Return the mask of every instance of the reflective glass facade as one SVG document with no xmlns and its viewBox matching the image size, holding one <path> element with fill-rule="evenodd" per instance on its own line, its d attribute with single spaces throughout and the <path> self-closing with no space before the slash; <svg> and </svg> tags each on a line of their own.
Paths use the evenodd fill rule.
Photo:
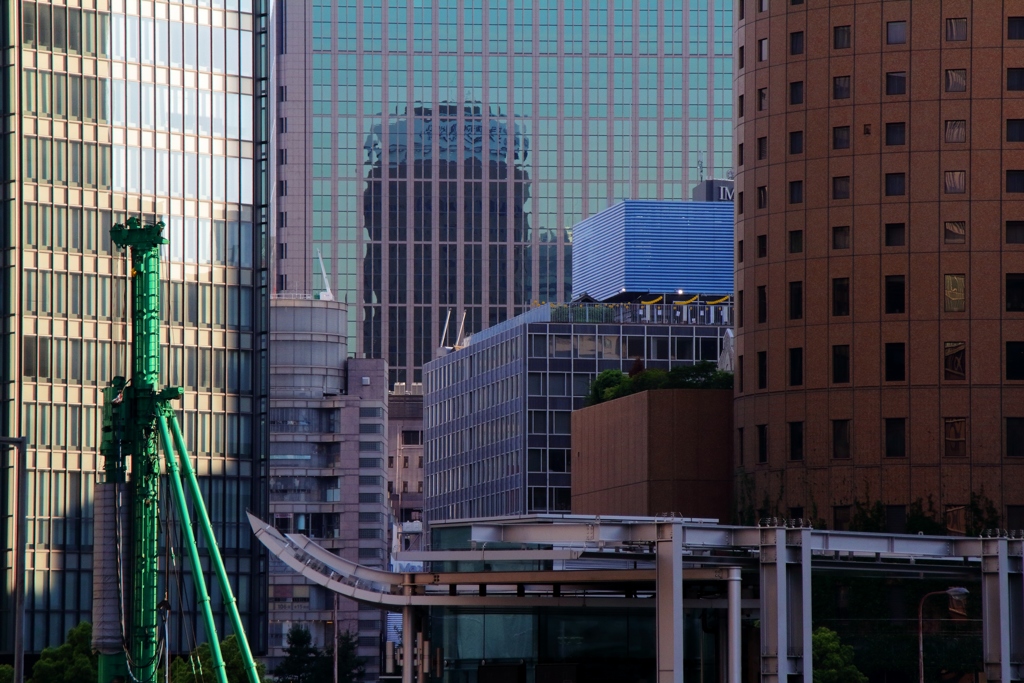
<svg viewBox="0 0 1024 683">
<path fill-rule="evenodd" d="M 470 334 L 519 314 L 535 303 L 567 301 L 571 294 L 572 225 L 620 199 L 686 199 L 702 174 L 724 176 L 731 167 L 732 1 L 698 0 L 683 5 L 650 0 L 516 0 L 313 0 L 310 5 L 289 0 L 278 4 L 277 57 L 277 290 L 304 293 L 322 289 L 316 253 L 322 254 L 331 286 L 353 306 L 349 334 L 355 350 L 388 359 L 392 382 L 417 382 L 447 328 L 450 343 L 461 327 Z"/>
<path fill-rule="evenodd" d="M 266 121 L 266 54 L 256 48 L 265 38 L 266 6 L 249 0 L 207 0 L 198 3 L 89 0 L 58 5 L 41 2 L 10 3 L 4 20 L 5 154 L 0 273 L 0 434 L 24 434 L 29 441 L 27 652 L 58 644 L 75 623 L 92 620 L 93 488 L 99 476 L 100 390 L 114 375 L 130 375 L 128 347 L 127 257 L 110 245 L 109 227 L 132 216 L 166 223 L 162 268 L 162 384 L 185 387 L 179 413 L 221 547 L 256 652 L 266 650 L 266 578 L 244 514 L 246 508 L 265 511 L 267 284 L 266 239 L 268 235 Z M 185 634 L 202 627 L 172 621 L 172 649 L 190 648 Z M 191 581 L 182 581 L 184 608 L 195 609 Z M 213 589 L 214 610 L 223 618 L 221 594 Z M 10 652 L 10 633 L 3 631 L 0 649 Z M 221 635 L 230 631 L 226 622 L 217 623 Z M 6 589 L 2 608 L 11 609 Z"/>
</svg>

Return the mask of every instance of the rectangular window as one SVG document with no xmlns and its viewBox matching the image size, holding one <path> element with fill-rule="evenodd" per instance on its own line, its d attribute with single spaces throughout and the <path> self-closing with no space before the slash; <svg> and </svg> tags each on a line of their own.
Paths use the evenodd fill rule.
<svg viewBox="0 0 1024 683">
<path fill-rule="evenodd" d="M 758 463 L 767 463 L 768 461 L 767 424 L 757 425 L 758 447 Z"/>
<path fill-rule="evenodd" d="M 1007 119 L 1007 125 L 1006 140 L 1009 142 L 1024 142 L 1024 119 Z"/>
<path fill-rule="evenodd" d="M 945 380 L 956 381 L 963 381 L 966 377 L 966 346 L 965 342 L 959 341 L 948 341 L 944 343 L 944 376 Z"/>
<path fill-rule="evenodd" d="M 832 345 L 832 382 L 839 384 L 850 382 L 850 349 L 849 345 Z"/>
<path fill-rule="evenodd" d="M 1006 312 L 1024 312 L 1024 273 L 1007 273 L 1005 278 L 1006 286 Z"/>
<path fill-rule="evenodd" d="M 906 193 L 906 182 L 905 173 L 887 173 L 885 176 L 885 196 L 904 196 Z"/>
<path fill-rule="evenodd" d="M 744 95 L 740 94 L 737 99 L 737 117 L 744 117 Z"/>
<path fill-rule="evenodd" d="M 742 215 L 744 212 L 744 191 L 740 191 L 736 193 L 736 206 L 737 214 Z"/>
<path fill-rule="evenodd" d="M 884 282 L 885 296 L 885 314 L 901 314 L 905 312 L 905 276 L 901 275 L 893 275 L 889 276 L 885 276 Z"/>
<path fill-rule="evenodd" d="M 905 70 L 897 72 L 888 72 L 886 75 L 886 95 L 901 95 L 906 94 L 906 86 L 907 78 Z"/>
<path fill-rule="evenodd" d="M 891 45 L 898 44 L 905 44 L 907 41 L 907 25 L 906 21 L 893 21 L 887 23 L 887 44 Z"/>
<path fill-rule="evenodd" d="M 945 92 L 966 92 L 967 88 L 967 73 L 966 69 L 947 69 L 945 72 Z"/>
<path fill-rule="evenodd" d="M 1012 91 L 1020 91 L 1024 90 L 1024 68 L 1007 68 L 1007 90 Z"/>
<path fill-rule="evenodd" d="M 738 366 L 738 375 L 737 379 L 738 383 L 738 390 L 741 394 L 744 390 L 744 355 L 741 354 L 737 356 Z"/>
<path fill-rule="evenodd" d="M 737 243 L 737 248 L 736 250 L 738 263 L 743 263 L 744 255 L 744 240 L 740 239 Z"/>
<path fill-rule="evenodd" d="M 849 505 L 833 506 L 833 524 L 832 529 L 839 531 L 849 530 L 852 514 L 852 506 Z"/>
<path fill-rule="evenodd" d="M 1024 342 L 1016 341 L 1008 341 L 1006 344 L 1006 380 L 1024 380 Z"/>
<path fill-rule="evenodd" d="M 743 46 L 739 46 L 737 54 L 738 68 L 744 68 L 745 56 L 745 51 Z"/>
<path fill-rule="evenodd" d="M 966 221 L 946 221 L 944 224 L 944 242 L 947 244 L 964 244 L 966 240 Z"/>
<path fill-rule="evenodd" d="M 966 120 L 945 120 L 945 143 L 962 143 L 966 142 Z"/>
<path fill-rule="evenodd" d="M 1024 418 L 1018 417 L 1008 417 L 1006 420 L 1006 457 L 1024 457 Z M 1022 528 L 1021 524 L 1008 527 L 1016 529 Z M 1024 522 L 1024 515 L 1021 515 L 1021 522 Z M 1024 513 L 1024 506 L 1020 509 Z"/>
<path fill-rule="evenodd" d="M 1024 193 L 1024 170 L 1006 170 L 1006 193 Z"/>
<path fill-rule="evenodd" d="M 885 144 L 888 146 L 900 146 L 905 144 L 906 140 L 906 126 L 905 122 L 891 122 L 886 124 L 886 139 Z"/>
<path fill-rule="evenodd" d="M 788 234 L 789 236 L 789 253 L 794 254 L 803 252 L 803 230 L 790 230 Z"/>
<path fill-rule="evenodd" d="M 1006 242 L 1009 244 L 1024 244 L 1024 221 L 1006 221 Z"/>
<path fill-rule="evenodd" d="M 763 351 L 757 352 L 758 372 L 758 389 L 767 389 L 767 352 Z"/>
<path fill-rule="evenodd" d="M 850 126 L 838 126 L 833 128 L 833 149 L 850 149 Z"/>
<path fill-rule="evenodd" d="M 966 171 L 946 171 L 944 175 L 944 190 L 946 194 L 962 194 L 966 192 Z"/>
<path fill-rule="evenodd" d="M 966 283 L 965 274 L 946 274 L 944 277 L 944 289 L 945 293 L 944 302 L 945 312 L 964 312 L 966 309 Z"/>
<path fill-rule="evenodd" d="M 850 176 L 840 176 L 832 178 L 832 196 L 834 200 L 850 199 Z"/>
<path fill-rule="evenodd" d="M 946 41 L 967 41 L 967 18 L 948 18 L 946 21 Z"/>
<path fill-rule="evenodd" d="M 1020 40 L 1024 39 L 1024 17 L 1018 16 L 1008 17 L 1008 27 L 1007 38 L 1011 40 Z"/>
<path fill-rule="evenodd" d="M 759 186 L 757 189 L 757 208 L 762 209 L 766 209 L 768 201 L 767 192 L 767 186 Z"/>
<path fill-rule="evenodd" d="M 833 99 L 846 99 L 850 97 L 850 76 L 839 76 L 833 78 Z"/>
<path fill-rule="evenodd" d="M 763 62 L 768 60 L 768 38 L 764 38 L 757 41 L 758 53 L 758 61 Z"/>
<path fill-rule="evenodd" d="M 789 204 L 799 204 L 803 202 L 803 181 L 790 181 L 789 186 Z"/>
<path fill-rule="evenodd" d="M 789 386 L 801 386 L 803 383 L 803 347 L 799 347 L 789 349 Z"/>
<path fill-rule="evenodd" d="M 790 83 L 789 94 L 790 92 L 790 104 L 795 105 L 802 104 L 804 100 L 804 81 L 796 81 Z"/>
<path fill-rule="evenodd" d="M 884 422 L 885 426 L 885 456 L 890 458 L 895 457 L 906 457 L 906 423 L 905 418 L 885 418 Z"/>
<path fill-rule="evenodd" d="M 966 426 L 967 422 L 966 418 L 960 417 L 944 418 L 944 435 L 945 447 L 944 452 L 945 456 L 954 457 L 964 457 L 967 455 L 966 440 Z"/>
<path fill-rule="evenodd" d="M 885 365 L 885 381 L 890 382 L 901 381 L 905 381 L 905 343 L 887 343 L 884 345 Z"/>
<path fill-rule="evenodd" d="M 804 424 L 801 420 L 797 422 L 789 422 L 789 459 L 792 461 L 802 461 L 804 452 Z"/>
<path fill-rule="evenodd" d="M 790 33 L 790 55 L 799 55 L 804 53 L 804 31 L 799 31 Z"/>
<path fill-rule="evenodd" d="M 789 283 L 789 320 L 799 320 L 803 318 L 803 281 L 794 281 Z"/>
<path fill-rule="evenodd" d="M 767 323 L 767 305 L 766 286 L 762 285 L 757 287 L 758 322 L 762 324 Z"/>
<path fill-rule="evenodd" d="M 767 257 L 767 235 L 763 234 L 757 236 L 757 254 L 758 258 L 763 258 Z"/>
<path fill-rule="evenodd" d="M 832 283 L 832 316 L 845 316 L 849 315 L 850 290 L 849 284 L 849 278 L 833 278 Z"/>
<path fill-rule="evenodd" d="M 803 151 L 803 131 L 791 131 L 789 134 L 789 154 L 801 154 Z"/>
<path fill-rule="evenodd" d="M 905 223 L 887 223 L 885 226 L 885 246 L 890 247 L 901 246 L 905 246 Z"/>
<path fill-rule="evenodd" d="M 851 25 L 843 25 L 841 26 L 835 26 L 833 30 L 833 49 L 846 49 L 851 47 Z"/>
<path fill-rule="evenodd" d="M 757 104 L 758 111 L 766 111 L 768 107 L 767 99 L 768 95 L 768 88 L 761 88 L 757 90 L 758 98 L 758 106 Z"/>
<path fill-rule="evenodd" d="M 832 420 L 832 457 L 838 459 L 846 459 L 850 458 L 851 422 L 848 418 L 847 419 Z"/>
<path fill-rule="evenodd" d="M 757 156 L 758 160 L 763 160 L 767 159 L 768 153 L 768 148 L 767 137 L 759 137 L 756 142 L 757 146 Z"/>
</svg>

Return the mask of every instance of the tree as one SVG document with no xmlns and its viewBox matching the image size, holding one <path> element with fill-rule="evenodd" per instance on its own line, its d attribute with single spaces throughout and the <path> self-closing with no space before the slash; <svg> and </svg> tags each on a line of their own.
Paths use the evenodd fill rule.
<svg viewBox="0 0 1024 683">
<path fill-rule="evenodd" d="M 98 674 L 97 666 L 98 658 L 91 650 L 92 626 L 87 622 L 81 622 L 69 631 L 65 642 L 56 648 L 47 648 L 42 651 L 40 658 L 33 667 L 30 683 L 87 683 L 96 681 Z"/>
<path fill-rule="evenodd" d="M 188 660 L 178 657 L 172 663 L 170 669 L 171 673 L 170 677 L 171 683 L 202 683 L 211 679 L 211 675 L 214 669 L 211 650 L 208 643 L 204 643 L 192 651 Z M 235 635 L 231 635 L 221 641 L 221 650 L 225 665 L 225 673 L 229 683 L 249 683 L 241 653 L 241 648 Z M 257 677 L 262 681 L 265 674 L 265 667 L 262 663 L 256 662 Z"/>
<path fill-rule="evenodd" d="M 868 678 L 858 670 L 853 661 L 855 652 L 851 646 L 843 645 L 837 633 L 825 627 L 819 627 L 812 632 L 812 647 L 813 679 L 814 683 L 868 683 Z"/>
<path fill-rule="evenodd" d="M 14 674 L 14 670 L 12 666 L 8 665 L 0 665 L 0 683 L 13 683 Z"/>
<path fill-rule="evenodd" d="M 280 683 L 315 683 L 320 680 L 324 665 L 323 660 L 324 655 L 317 647 L 312 644 L 312 637 L 308 629 L 299 624 L 293 624 L 286 637 L 287 643 L 285 659 L 274 669 L 273 673 Z"/>
<path fill-rule="evenodd" d="M 348 631 L 339 635 L 337 643 L 338 651 L 338 677 L 339 683 L 354 683 L 361 678 L 365 670 L 366 658 L 357 655 L 357 637 Z M 328 649 L 327 656 L 333 659 L 333 652 Z"/>
</svg>

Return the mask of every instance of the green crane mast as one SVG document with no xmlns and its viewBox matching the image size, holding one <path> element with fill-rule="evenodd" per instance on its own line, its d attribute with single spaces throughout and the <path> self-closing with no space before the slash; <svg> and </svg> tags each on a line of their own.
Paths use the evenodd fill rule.
<svg viewBox="0 0 1024 683">
<path fill-rule="evenodd" d="M 126 591 L 130 597 L 125 616 L 124 655 L 100 655 L 99 683 L 117 681 L 145 683 L 155 682 L 158 662 L 158 556 L 160 497 L 160 443 L 164 446 L 170 490 L 179 517 L 214 664 L 215 680 L 226 683 L 225 667 L 184 491 L 188 488 L 240 649 L 250 683 L 260 682 L 217 543 L 175 413 L 169 402 L 184 395 L 182 387 L 159 388 L 160 350 L 160 246 L 168 241 L 161 236 L 165 224 L 143 225 L 135 218 L 113 226 L 110 239 L 119 247 L 131 250 L 132 373 L 130 380 L 116 376 L 104 390 L 103 435 L 101 444 L 106 482 L 128 484 L 132 535 Z"/>
</svg>

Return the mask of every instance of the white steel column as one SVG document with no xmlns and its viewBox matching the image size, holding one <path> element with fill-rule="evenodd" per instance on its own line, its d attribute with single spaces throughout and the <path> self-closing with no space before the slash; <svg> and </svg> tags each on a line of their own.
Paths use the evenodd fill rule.
<svg viewBox="0 0 1024 683">
<path fill-rule="evenodd" d="M 1016 553 L 1011 556 L 1009 539 L 1005 538 L 982 538 L 982 588 L 984 673 L 989 682 L 1009 683 L 1014 680 L 1020 680 L 1024 671 L 1021 660 L 1024 653 L 1024 571 L 1019 545 Z"/>
<path fill-rule="evenodd" d="M 728 660 L 727 679 L 728 683 L 741 683 L 742 650 L 741 643 L 742 634 L 741 625 L 741 569 L 737 567 L 729 568 L 729 575 L 727 580 L 728 590 L 728 607 L 727 611 L 728 631 Z"/>
<path fill-rule="evenodd" d="M 677 523 L 663 523 L 657 525 L 656 556 L 656 626 L 658 683 L 683 683 L 683 613 L 682 526 Z"/>
<path fill-rule="evenodd" d="M 812 683 L 813 677 L 811 657 L 811 594 L 810 529 L 789 529 L 777 527 L 761 529 L 760 561 L 761 583 L 761 638 L 762 650 L 761 677 L 762 683 L 789 683 L 790 676 L 801 675 L 804 683 Z"/>
</svg>

